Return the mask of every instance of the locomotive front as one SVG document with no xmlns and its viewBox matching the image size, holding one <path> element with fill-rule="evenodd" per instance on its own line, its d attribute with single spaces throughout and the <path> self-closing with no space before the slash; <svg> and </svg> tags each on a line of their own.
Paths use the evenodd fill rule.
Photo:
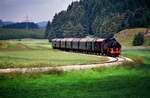
<svg viewBox="0 0 150 98">
<path fill-rule="evenodd" d="M 104 46 L 103 46 L 106 54 L 109 56 L 118 57 L 120 55 L 121 51 L 121 46 L 119 42 L 118 42 L 113 38 L 109 39 L 106 39 L 104 42 Z"/>
</svg>

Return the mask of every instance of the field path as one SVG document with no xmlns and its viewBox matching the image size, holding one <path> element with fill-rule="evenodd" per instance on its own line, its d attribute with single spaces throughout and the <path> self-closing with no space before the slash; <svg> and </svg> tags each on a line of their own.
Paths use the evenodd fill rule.
<svg viewBox="0 0 150 98">
<path fill-rule="evenodd" d="M 34 73 L 45 72 L 60 71 L 71 71 L 78 70 L 89 69 L 94 68 L 107 67 L 116 66 L 121 64 L 125 62 L 132 62 L 134 61 L 130 59 L 125 57 L 121 57 L 115 58 L 111 57 L 107 57 L 109 60 L 106 62 L 101 64 L 97 64 L 81 65 L 71 65 L 56 67 L 42 67 L 26 68 L 14 68 L 0 69 L 0 73 Z"/>
</svg>

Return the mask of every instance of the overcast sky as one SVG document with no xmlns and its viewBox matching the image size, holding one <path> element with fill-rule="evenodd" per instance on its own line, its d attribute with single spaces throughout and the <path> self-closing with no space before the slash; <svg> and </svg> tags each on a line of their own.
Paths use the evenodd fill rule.
<svg viewBox="0 0 150 98">
<path fill-rule="evenodd" d="M 62 10 L 66 10 L 68 5 L 71 4 L 72 1 L 79 1 L 77 0 L 0 0 L 0 19 L 4 20 L 5 21 L 13 21 L 18 22 L 25 21 L 27 16 L 28 16 L 30 21 L 39 22 L 39 21 L 43 21 L 52 20 L 52 19 L 55 14 L 56 13 L 60 12 Z"/>
</svg>

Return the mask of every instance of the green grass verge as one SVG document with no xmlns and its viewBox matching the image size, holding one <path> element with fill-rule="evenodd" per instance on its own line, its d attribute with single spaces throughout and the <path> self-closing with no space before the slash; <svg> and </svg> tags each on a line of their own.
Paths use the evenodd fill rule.
<svg viewBox="0 0 150 98">
<path fill-rule="evenodd" d="M 126 51 L 123 51 L 123 55 L 133 58 L 139 63 L 133 64 L 123 64 L 122 66 L 118 67 L 107 68 L 99 69 L 94 69 L 81 71 L 69 72 L 65 73 L 47 74 L 25 74 L 21 75 L 15 74 L 0 75 L 0 97 L 5 98 L 149 98 L 150 96 L 150 54 L 149 56 L 150 52 L 149 50 L 130 50 Z M 140 60 L 140 62 L 137 61 Z"/>
<path fill-rule="evenodd" d="M 32 67 L 57 66 L 69 65 L 80 64 L 88 64 L 97 63 L 101 63 L 107 60 L 106 58 L 102 57 L 101 58 L 96 56 L 80 54 L 76 53 L 72 53 L 64 52 L 52 49 L 51 46 L 47 40 L 37 40 L 29 39 L 25 39 L 21 41 L 16 40 L 0 41 L 0 68 L 4 68 L 21 67 Z"/>
</svg>

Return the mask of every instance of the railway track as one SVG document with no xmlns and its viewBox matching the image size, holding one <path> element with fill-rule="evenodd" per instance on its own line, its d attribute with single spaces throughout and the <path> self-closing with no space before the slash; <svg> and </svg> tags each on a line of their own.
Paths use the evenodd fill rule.
<svg viewBox="0 0 150 98">
<path fill-rule="evenodd" d="M 129 62 L 134 62 L 130 59 L 125 57 L 118 57 L 116 58 L 112 57 L 108 57 L 109 61 L 105 62 L 106 63 L 97 64 L 81 65 L 70 65 L 66 66 L 54 67 L 43 67 L 27 68 L 14 68 L 0 69 L 0 73 L 37 73 L 42 72 L 40 73 L 44 72 L 48 72 L 59 71 L 72 71 L 77 70 L 90 69 L 94 68 L 107 67 L 116 66 L 128 61 Z"/>
<path fill-rule="evenodd" d="M 130 59 L 122 56 L 120 57 L 113 57 L 113 60 L 107 63 L 119 62 L 123 62 L 132 61 L 134 61 Z"/>
</svg>

